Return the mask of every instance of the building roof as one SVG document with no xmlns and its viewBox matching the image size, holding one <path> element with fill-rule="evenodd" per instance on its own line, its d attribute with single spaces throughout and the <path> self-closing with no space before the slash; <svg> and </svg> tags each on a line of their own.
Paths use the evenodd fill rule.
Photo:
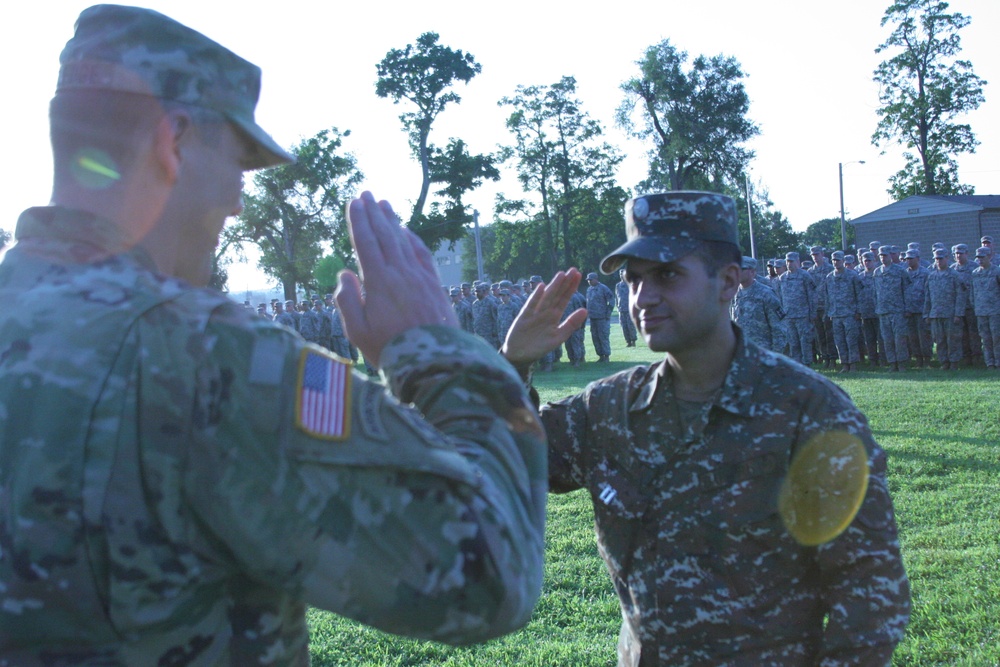
<svg viewBox="0 0 1000 667">
<path fill-rule="evenodd" d="M 925 217 L 950 213 L 1000 209 L 1000 195 L 915 195 L 903 199 L 849 221 L 854 225 L 898 219 Z"/>
</svg>

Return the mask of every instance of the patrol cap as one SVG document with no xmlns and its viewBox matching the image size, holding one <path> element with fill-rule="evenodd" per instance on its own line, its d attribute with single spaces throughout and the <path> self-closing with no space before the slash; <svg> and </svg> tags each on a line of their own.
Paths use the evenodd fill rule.
<svg viewBox="0 0 1000 667">
<path fill-rule="evenodd" d="M 900 247 L 894 244 L 890 246 L 890 252 L 895 254 L 899 254 L 901 250 L 900 251 Z"/>
<path fill-rule="evenodd" d="M 509 288 L 513 286 L 511 281 L 506 279 L 502 280 L 498 283 L 501 288 Z"/>
<path fill-rule="evenodd" d="M 772 269 L 775 265 L 775 260 L 773 259 L 767 259 L 766 262 L 766 266 L 768 267 L 772 267 Z"/>
<path fill-rule="evenodd" d="M 892 246 L 887 245 L 883 245 L 878 248 L 878 255 L 882 256 L 883 255 L 890 255 L 892 251 Z"/>
<path fill-rule="evenodd" d="M 785 261 L 799 261 L 800 257 L 798 252 L 792 251 L 785 254 Z"/>
<path fill-rule="evenodd" d="M 984 246 L 976 249 L 975 256 L 978 257 L 990 257 L 992 253 L 990 248 Z"/>
<path fill-rule="evenodd" d="M 967 244 L 961 243 L 962 244 L 957 244 L 952 248 L 953 252 L 958 253 L 968 253 L 968 248 Z"/>
<path fill-rule="evenodd" d="M 831 259 L 836 260 L 843 260 L 845 259 L 845 255 L 843 251 L 837 250 L 838 251 L 834 251 L 831 255 Z"/>
<path fill-rule="evenodd" d="M 462 284 L 461 282 L 461 288 L 465 289 L 466 288 L 470 288 L 472 287 L 471 283 L 467 282 L 463 282 Z"/>
<path fill-rule="evenodd" d="M 981 243 L 993 243 L 993 239 L 992 236 L 986 235 L 981 238 Z"/>
<path fill-rule="evenodd" d="M 294 162 L 294 157 L 281 148 L 255 121 L 254 114 L 261 87 L 261 69 L 206 36 L 164 15 L 150 9 L 113 5 L 95 5 L 84 10 L 78 18 L 74 35 L 67 43 L 60 57 L 61 68 L 55 94 L 78 90 L 98 90 L 139 94 L 196 106 L 218 112 L 245 133 L 254 149 L 247 159 L 248 167 L 254 169 Z"/>
<path fill-rule="evenodd" d="M 876 257 L 875 253 L 871 251 L 863 252 L 861 256 L 863 261 L 875 261 Z"/>
<path fill-rule="evenodd" d="M 815 245 L 817 246 L 811 246 L 809 249 L 809 253 L 812 254 L 816 254 L 821 253 L 825 251 L 825 249 L 821 246 Z"/>
<path fill-rule="evenodd" d="M 755 258 L 747 256 L 742 256 L 741 269 L 757 269 L 757 261 Z"/>
<path fill-rule="evenodd" d="M 591 272 L 587 274 L 586 278 L 588 281 L 591 280 L 597 280 L 599 279 L 598 274 L 594 272 Z"/>
<path fill-rule="evenodd" d="M 872 251 L 877 251 L 880 247 L 881 245 L 879 241 L 871 241 L 869 244 L 869 249 Z"/>
<path fill-rule="evenodd" d="M 456 287 L 452 287 L 449 291 L 449 295 L 452 296 L 461 296 L 462 292 L 460 288 Z"/>
<path fill-rule="evenodd" d="M 600 265 L 601 272 L 607 275 L 616 272 L 630 257 L 658 262 L 670 262 L 689 254 L 703 241 L 715 241 L 729 243 L 739 247 L 735 201 L 731 198 L 717 193 L 694 191 L 672 191 L 636 197 L 626 202 L 625 210 L 626 242 L 603 259 Z"/>
<path fill-rule="evenodd" d="M 906 251 L 904 257 L 906 259 L 910 259 L 915 258 L 919 259 L 920 255 L 919 251 L 911 248 Z"/>
<path fill-rule="evenodd" d="M 919 250 L 920 246 L 919 242 L 910 242 L 906 245 L 908 250 L 913 249 Z"/>
<path fill-rule="evenodd" d="M 940 258 L 948 259 L 948 253 L 946 249 L 942 248 L 936 248 L 933 252 L 934 259 L 942 259 Z"/>
<path fill-rule="evenodd" d="M 946 249 L 945 243 L 941 242 L 934 242 L 932 245 L 932 249 L 938 249 L 938 248 L 942 249 Z"/>
<path fill-rule="evenodd" d="M 506 296 L 510 297 L 511 293 L 509 289 L 501 289 L 500 291 L 500 295 L 502 296 Z"/>
<path fill-rule="evenodd" d="M 542 283 L 543 281 L 541 276 L 539 275 L 532 275 L 530 278 L 530 282 L 533 283 Z"/>
</svg>

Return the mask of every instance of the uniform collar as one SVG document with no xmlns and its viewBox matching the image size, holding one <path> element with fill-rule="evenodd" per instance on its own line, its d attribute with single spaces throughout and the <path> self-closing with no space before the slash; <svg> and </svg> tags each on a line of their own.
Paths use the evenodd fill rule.
<svg viewBox="0 0 1000 667">
<path fill-rule="evenodd" d="M 767 354 L 758 347 L 747 343 L 739 326 L 732 324 L 736 337 L 736 349 L 720 393 L 712 404 L 734 414 L 750 417 L 754 414 L 753 392 L 768 360 Z M 665 360 L 659 364 L 648 368 L 646 376 L 652 375 L 651 380 L 642 383 L 637 394 L 630 404 L 630 412 L 644 411 L 650 408 L 656 395 L 660 392 L 672 393 L 671 369 Z"/>
</svg>

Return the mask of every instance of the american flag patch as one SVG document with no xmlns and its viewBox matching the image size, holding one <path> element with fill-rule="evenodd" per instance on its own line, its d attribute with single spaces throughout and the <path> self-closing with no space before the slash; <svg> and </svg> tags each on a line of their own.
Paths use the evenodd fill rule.
<svg viewBox="0 0 1000 667">
<path fill-rule="evenodd" d="M 348 364 L 339 359 L 306 347 L 302 352 L 300 361 L 297 388 L 296 423 L 299 428 L 311 435 L 327 439 L 340 440 L 348 437 L 350 424 L 350 387 L 351 373 Z"/>
</svg>

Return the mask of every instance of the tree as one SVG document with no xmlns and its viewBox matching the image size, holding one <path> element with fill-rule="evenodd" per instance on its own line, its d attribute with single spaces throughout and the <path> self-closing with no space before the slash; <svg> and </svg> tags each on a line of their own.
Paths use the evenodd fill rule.
<svg viewBox="0 0 1000 667">
<path fill-rule="evenodd" d="M 758 126 L 748 119 L 749 100 L 743 84 L 744 74 L 736 58 L 719 55 L 713 57 L 697 56 L 686 72 L 687 53 L 676 49 L 667 39 L 648 48 L 643 59 L 636 62 L 641 74 L 621 84 L 625 97 L 617 112 L 617 122 L 624 130 L 644 141 L 651 141 L 649 177 L 640 187 L 645 190 L 678 190 L 690 187 L 697 178 L 737 183 L 754 153 L 742 145 L 760 132 Z"/>
<path fill-rule="evenodd" d="M 421 165 L 422 183 L 408 225 L 432 250 L 444 239 L 455 240 L 463 235 L 465 225 L 472 219 L 464 215 L 461 194 L 479 186 L 484 178 L 499 179 L 491 155 L 469 155 L 463 142 L 453 138 L 443 152 L 429 143 L 431 125 L 448 104 L 461 102 L 461 97 L 450 87 L 459 82 L 467 83 L 482 70 L 471 54 L 438 44 L 439 34 L 427 31 L 418 38 L 415 45 L 408 45 L 403 49 L 391 49 L 377 66 L 376 94 L 383 98 L 391 98 L 396 105 L 405 99 L 417 106 L 417 112 L 404 112 L 399 118 L 408 134 L 411 152 Z M 430 216 L 425 216 L 424 211 L 432 183 L 443 183 L 448 202 L 434 210 Z M 455 165 L 446 164 L 448 159 L 458 159 Z"/>
<path fill-rule="evenodd" d="M 750 198 L 752 215 L 754 244 L 750 244 L 750 227 L 746 199 L 746 191 L 742 188 L 722 188 L 722 191 L 735 199 L 738 218 L 738 226 L 741 249 L 744 255 L 750 255 L 752 247 L 757 259 L 765 261 L 770 258 L 784 257 L 787 251 L 799 250 L 801 243 L 800 235 L 793 230 L 788 220 L 780 210 L 774 209 L 767 188 L 760 186 L 751 188 Z M 762 275 L 764 270 L 760 268 Z"/>
<path fill-rule="evenodd" d="M 898 0 L 888 7 L 880 25 L 895 24 L 891 34 L 874 52 L 893 55 L 879 64 L 874 73 L 874 81 L 880 85 L 879 121 L 871 142 L 878 147 L 894 141 L 904 147 L 905 166 L 890 179 L 889 194 L 898 199 L 914 194 L 972 194 L 973 187 L 959 183 L 955 155 L 975 152 L 978 142 L 969 124 L 959 121 L 963 115 L 978 108 L 984 100 L 982 89 L 986 82 L 973 73 L 971 61 L 955 59 L 961 49 L 959 31 L 971 21 L 961 13 L 947 13 L 949 3 L 936 0 Z"/>
<path fill-rule="evenodd" d="M 621 204 L 627 196 L 615 183 L 615 172 L 622 158 L 614 147 L 602 140 L 603 128 L 585 112 L 576 96 L 576 80 L 566 76 L 552 85 L 518 86 L 514 96 L 501 98 L 499 105 L 513 109 L 506 123 L 515 140 L 513 144 L 502 148 L 501 156 L 504 161 L 514 161 L 523 192 L 531 194 L 531 200 L 509 200 L 501 196 L 497 208 L 498 217 L 512 214 L 523 222 L 530 220 L 538 225 L 539 234 L 532 243 L 541 242 L 539 261 L 534 270 L 548 273 L 578 263 L 581 258 L 577 250 L 576 239 L 605 234 L 597 231 L 609 224 L 612 228 L 621 226 Z M 620 200 L 616 212 L 608 217 L 605 203 Z"/>
<path fill-rule="evenodd" d="M 830 252 L 841 249 L 842 244 L 841 231 L 841 222 L 839 216 L 820 220 L 808 226 L 802 235 L 802 240 L 809 245 L 821 245 Z M 855 243 L 855 230 L 853 224 L 846 224 L 846 243 L 849 249 Z"/>
<path fill-rule="evenodd" d="M 340 133 L 335 127 L 302 141 L 290 150 L 297 162 L 254 173 L 252 190 L 245 194 L 245 208 L 235 224 L 225 229 L 223 238 L 237 245 L 248 242 L 259 246 L 261 253 L 260 268 L 282 284 L 285 299 L 295 299 L 297 284 L 312 285 L 316 265 L 327 243 L 331 245 L 334 253 L 350 264 L 352 256 L 344 216 L 346 203 L 354 196 L 355 188 L 363 177 L 352 154 L 341 154 L 342 140 L 349 132 Z"/>
</svg>

